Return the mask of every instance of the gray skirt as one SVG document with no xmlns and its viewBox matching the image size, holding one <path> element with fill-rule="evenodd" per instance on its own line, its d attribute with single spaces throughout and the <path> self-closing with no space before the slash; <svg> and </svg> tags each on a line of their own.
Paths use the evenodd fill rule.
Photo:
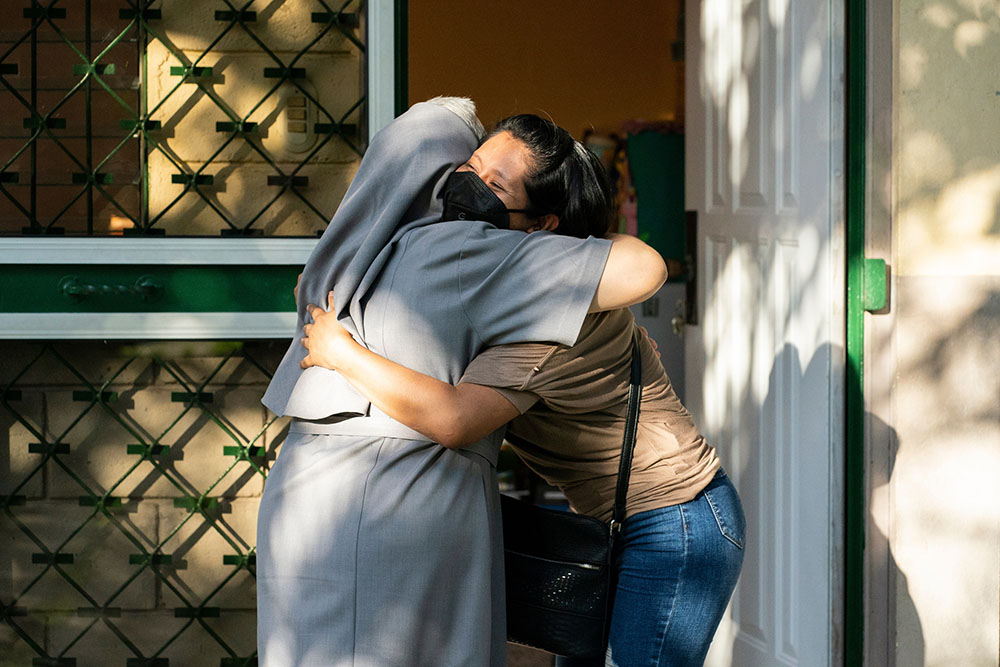
<svg viewBox="0 0 1000 667">
<path fill-rule="evenodd" d="M 495 469 L 484 456 L 423 441 L 396 438 L 294 433 L 287 438 L 268 477 L 259 510 L 257 544 L 258 645 L 260 667 L 350 666 L 355 667 L 502 667 L 506 660 L 502 540 Z"/>
</svg>

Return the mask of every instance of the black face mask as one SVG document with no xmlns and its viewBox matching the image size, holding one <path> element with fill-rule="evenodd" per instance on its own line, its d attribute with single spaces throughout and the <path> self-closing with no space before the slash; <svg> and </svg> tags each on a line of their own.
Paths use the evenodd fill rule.
<svg viewBox="0 0 1000 667">
<path fill-rule="evenodd" d="M 531 209 L 507 209 L 501 199 L 472 171 L 456 171 L 451 174 L 444 188 L 444 208 L 442 220 L 478 220 L 488 222 L 501 229 L 508 229 L 510 225 L 509 213 L 531 213 Z"/>
</svg>

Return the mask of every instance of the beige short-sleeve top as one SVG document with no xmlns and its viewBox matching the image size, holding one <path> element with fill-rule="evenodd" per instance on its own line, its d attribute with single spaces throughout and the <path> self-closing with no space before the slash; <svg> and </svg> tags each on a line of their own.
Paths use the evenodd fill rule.
<svg viewBox="0 0 1000 667">
<path fill-rule="evenodd" d="M 588 315 L 574 346 L 533 343 L 503 345 L 484 350 L 471 362 L 460 381 L 493 387 L 522 413 L 509 424 L 509 431 L 532 444 L 514 448 L 528 466 L 549 483 L 561 489 L 575 511 L 608 520 L 611 516 L 626 413 L 634 319 L 626 309 Z M 689 501 L 712 480 L 720 465 L 715 449 L 706 442 L 685 407 L 681 404 L 649 339 L 640 334 L 643 392 L 626 511 L 628 515 Z"/>
</svg>

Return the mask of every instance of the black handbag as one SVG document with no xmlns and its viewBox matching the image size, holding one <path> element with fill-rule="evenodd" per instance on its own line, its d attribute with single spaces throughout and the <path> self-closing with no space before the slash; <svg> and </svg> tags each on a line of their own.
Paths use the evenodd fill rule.
<svg viewBox="0 0 1000 667">
<path fill-rule="evenodd" d="M 508 496 L 501 496 L 505 561 L 507 636 L 509 641 L 567 657 L 602 658 L 605 654 L 616 580 L 613 560 L 615 541 L 625 516 L 626 497 L 635 442 L 641 392 L 641 363 L 637 337 L 634 333 L 632 345 L 631 375 L 627 415 L 611 522 L 607 524 L 593 517 L 540 507 Z M 515 436 L 507 436 L 515 445 L 522 441 Z"/>
</svg>

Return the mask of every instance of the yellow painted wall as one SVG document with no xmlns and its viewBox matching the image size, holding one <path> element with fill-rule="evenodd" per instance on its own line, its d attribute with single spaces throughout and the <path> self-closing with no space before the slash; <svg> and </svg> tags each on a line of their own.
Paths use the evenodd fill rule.
<svg viewBox="0 0 1000 667">
<path fill-rule="evenodd" d="M 529 112 L 547 115 L 579 138 L 588 127 L 601 131 L 617 131 L 622 121 L 634 118 L 657 120 L 679 119 L 683 114 L 683 63 L 671 59 L 671 43 L 678 39 L 679 1 L 640 0 L 627 2 L 555 0 L 551 1 L 513 0 L 503 3 L 438 0 L 409 3 L 409 97 L 411 103 L 441 94 L 469 96 L 476 101 L 483 121 L 488 125 L 512 113 Z"/>
</svg>

